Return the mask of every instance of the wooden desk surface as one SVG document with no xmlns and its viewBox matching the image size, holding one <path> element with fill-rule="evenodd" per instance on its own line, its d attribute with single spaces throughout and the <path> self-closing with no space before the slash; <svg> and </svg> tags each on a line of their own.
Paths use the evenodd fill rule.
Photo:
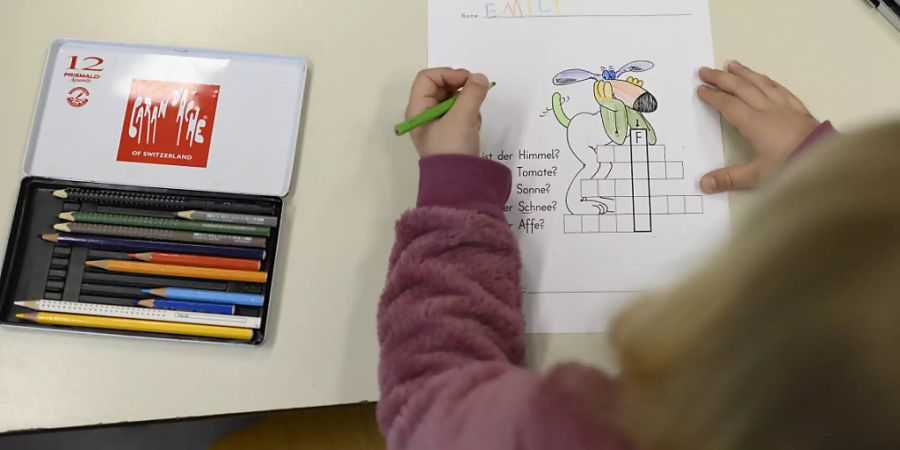
<svg viewBox="0 0 900 450">
<path fill-rule="evenodd" d="M 302 55 L 311 60 L 311 76 L 299 163 L 288 207 L 280 276 L 271 342 L 259 349 L 152 342 L 2 329 L 0 337 L 0 431 L 64 427 L 348 403 L 377 399 L 375 316 L 377 297 L 383 282 L 395 218 L 414 201 L 417 172 L 411 143 L 393 136 L 391 126 L 402 113 L 412 77 L 426 62 L 426 2 L 422 0 L 319 2 L 308 0 L 160 0 L 59 2 L 54 0 L 0 1 L 0 135 L 3 139 L 0 166 L 0 233 L 4 246 L 21 172 L 21 165 L 45 57 L 51 41 L 60 37 Z M 764 71 L 794 90 L 822 118 L 829 118 L 844 130 L 900 114 L 900 34 L 862 0 L 711 1 L 717 61 L 735 58 Z M 538 369 L 571 358 L 612 368 L 612 357 L 603 335 L 530 336 L 531 364 Z M 726 134 L 729 157 L 739 160 L 740 142 L 732 132 Z"/>
</svg>

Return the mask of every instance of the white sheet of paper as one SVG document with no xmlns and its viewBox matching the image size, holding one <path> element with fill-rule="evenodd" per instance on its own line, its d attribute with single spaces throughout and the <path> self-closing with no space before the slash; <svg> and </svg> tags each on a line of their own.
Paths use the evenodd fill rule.
<svg viewBox="0 0 900 450">
<path fill-rule="evenodd" d="M 603 332 L 620 308 L 645 291 L 666 287 L 693 268 L 728 233 L 729 209 L 727 196 L 703 196 L 697 184 L 703 174 L 724 164 L 719 117 L 695 97 L 698 68 L 714 63 L 707 0 L 647 0 L 640 2 L 605 0 L 429 0 L 429 65 L 460 67 L 485 73 L 496 83 L 483 108 L 482 155 L 511 167 L 513 174 L 513 192 L 507 207 L 507 219 L 521 246 L 528 332 L 539 333 Z M 559 94 L 558 115 L 552 105 L 555 92 Z"/>
</svg>

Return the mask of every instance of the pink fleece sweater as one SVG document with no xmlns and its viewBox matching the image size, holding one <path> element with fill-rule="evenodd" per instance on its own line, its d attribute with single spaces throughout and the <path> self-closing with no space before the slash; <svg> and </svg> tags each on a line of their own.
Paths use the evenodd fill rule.
<svg viewBox="0 0 900 450">
<path fill-rule="evenodd" d="M 391 450 L 463 449 L 468 450 L 557 449 L 619 450 L 632 448 L 615 426 L 616 399 L 614 382 L 601 371 L 578 365 L 562 365 L 543 377 L 523 367 L 525 351 L 519 252 L 515 238 L 504 219 L 503 208 L 510 194 L 511 174 L 504 165 L 474 157 L 458 156 L 438 156 L 421 159 L 418 208 L 405 214 L 397 223 L 395 247 L 390 258 L 390 268 L 378 315 L 378 333 L 381 346 L 379 423 Z M 833 132 L 828 122 L 800 147 Z"/>
</svg>

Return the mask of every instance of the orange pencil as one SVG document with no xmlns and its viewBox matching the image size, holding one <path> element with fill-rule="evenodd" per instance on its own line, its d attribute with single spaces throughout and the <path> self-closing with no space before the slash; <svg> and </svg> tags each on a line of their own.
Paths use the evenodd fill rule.
<svg viewBox="0 0 900 450">
<path fill-rule="evenodd" d="M 225 269 L 257 271 L 261 269 L 261 264 L 259 260 L 248 259 L 230 258 L 182 254 L 150 252 L 148 253 L 128 254 L 131 258 L 153 263 L 177 265 L 182 266 L 205 267 Z"/>
<path fill-rule="evenodd" d="M 157 264 L 151 263 L 113 260 L 101 260 L 99 261 L 86 261 L 87 266 L 103 269 L 114 272 L 118 272 L 179 277 L 205 279 L 209 279 L 258 283 L 266 283 L 268 273 L 259 271 L 249 271 L 183 266 Z"/>
</svg>

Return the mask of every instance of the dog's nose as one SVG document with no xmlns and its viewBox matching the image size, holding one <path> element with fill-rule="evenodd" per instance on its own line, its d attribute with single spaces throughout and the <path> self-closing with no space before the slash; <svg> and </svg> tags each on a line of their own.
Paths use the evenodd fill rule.
<svg viewBox="0 0 900 450">
<path fill-rule="evenodd" d="M 658 101 L 650 92 L 646 92 L 641 95 L 635 100 L 633 108 L 635 111 L 643 113 L 651 113 L 656 111 L 658 107 Z"/>
</svg>

